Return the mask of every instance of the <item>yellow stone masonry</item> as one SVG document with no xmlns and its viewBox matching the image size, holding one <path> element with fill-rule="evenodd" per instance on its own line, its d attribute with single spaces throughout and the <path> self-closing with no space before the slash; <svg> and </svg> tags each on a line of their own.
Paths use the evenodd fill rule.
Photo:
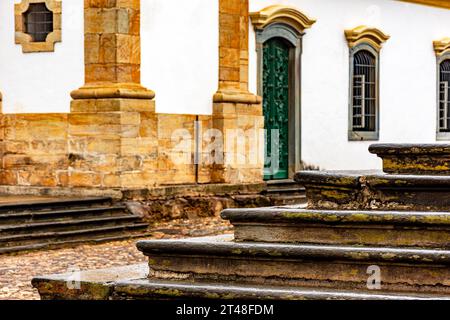
<svg viewBox="0 0 450 320">
<path fill-rule="evenodd" d="M 213 116 L 193 115 L 159 114 L 155 112 L 154 92 L 140 85 L 140 0 L 85 0 L 85 85 L 72 92 L 71 112 L 67 114 L 15 114 L 1 115 L 0 144 L 3 155 L 0 170 L 0 185 L 26 186 L 110 189 L 136 189 L 173 184 L 216 183 L 250 183 L 262 181 L 262 157 L 258 157 L 261 148 L 255 150 L 251 144 L 264 125 L 261 103 L 261 98 L 248 92 L 248 0 L 220 0 L 220 62 L 219 91 L 214 95 Z M 226 148 L 217 152 L 210 150 L 210 144 L 216 140 L 204 136 L 211 128 L 221 133 Z M 245 142 L 228 135 L 228 131 L 247 133 L 254 132 Z M 214 159 L 218 156 L 226 159 L 224 164 L 214 164 L 204 160 Z M 189 136 L 190 140 L 183 140 L 176 133 Z"/>
<path fill-rule="evenodd" d="M 248 0 L 219 0 L 219 90 L 214 96 L 212 127 L 223 133 L 225 148 L 223 152 L 224 164 L 212 165 L 210 169 L 212 183 L 246 183 L 261 182 L 263 175 L 263 148 L 264 144 L 259 141 L 264 127 L 264 118 L 262 112 L 261 97 L 248 92 L 248 65 L 249 5 Z M 258 136 L 258 147 L 250 152 L 249 146 L 255 143 L 251 138 L 246 137 L 244 141 L 239 141 L 235 136 L 227 134 L 230 132 L 241 133 L 252 132 Z"/>
</svg>

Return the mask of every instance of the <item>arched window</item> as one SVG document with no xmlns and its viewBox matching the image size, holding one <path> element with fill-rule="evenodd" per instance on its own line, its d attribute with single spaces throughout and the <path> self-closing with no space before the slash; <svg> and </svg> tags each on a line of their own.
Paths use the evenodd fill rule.
<svg viewBox="0 0 450 320">
<path fill-rule="evenodd" d="M 355 53 L 353 59 L 352 96 L 352 127 L 353 131 L 366 131 L 368 132 L 376 130 L 377 104 L 377 76 L 376 57 L 370 52 L 366 50 L 360 50 Z"/>
<path fill-rule="evenodd" d="M 439 102 L 439 109 L 438 111 L 439 119 L 438 126 L 439 124 L 438 132 L 443 133 L 450 133 L 450 56 L 448 58 L 440 62 L 439 69 Z"/>
<path fill-rule="evenodd" d="M 379 57 L 378 52 L 373 49 L 367 44 L 362 44 L 352 49 L 350 58 L 351 62 L 350 69 L 350 93 L 349 140 L 377 140 L 379 136 L 378 130 L 379 116 L 379 103 L 378 98 L 379 78 L 378 73 Z"/>
<path fill-rule="evenodd" d="M 383 43 L 389 39 L 389 36 L 378 29 L 365 26 L 360 26 L 353 29 L 345 30 L 345 34 L 350 50 L 350 83 L 349 106 L 349 140 L 357 141 L 364 140 L 379 140 L 379 58 Z"/>
</svg>

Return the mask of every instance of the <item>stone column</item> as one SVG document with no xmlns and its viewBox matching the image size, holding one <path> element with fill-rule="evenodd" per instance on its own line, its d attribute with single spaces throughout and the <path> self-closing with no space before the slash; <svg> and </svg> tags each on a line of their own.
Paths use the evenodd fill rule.
<svg viewBox="0 0 450 320">
<path fill-rule="evenodd" d="M 140 85 L 140 0 L 84 0 L 85 34 L 85 85 L 71 93 L 73 99 L 69 119 L 69 185 L 75 187 L 118 188 L 143 187 L 152 184 L 157 153 L 156 120 L 154 109 L 153 92 Z"/>
<path fill-rule="evenodd" d="M 213 182 L 234 183 L 246 183 L 261 182 L 263 175 L 262 169 L 263 165 L 263 151 L 260 147 L 264 145 L 259 142 L 259 146 L 251 151 L 250 144 L 258 144 L 260 139 L 248 139 L 249 135 L 261 137 L 260 132 L 264 125 L 262 113 L 261 97 L 248 92 L 248 65 L 249 55 L 248 51 L 249 31 L 249 7 L 248 0 L 219 0 L 219 88 L 214 96 L 213 117 L 213 127 L 221 131 L 224 138 L 224 164 L 217 164 L 212 167 L 211 176 Z M 235 135 L 231 134 L 233 130 L 239 135 L 247 131 L 246 142 L 244 146 L 235 139 Z"/>
<path fill-rule="evenodd" d="M 126 98 L 149 99 L 154 98 L 154 93 L 140 85 L 140 63 L 141 59 L 140 36 L 140 0 L 84 0 L 85 36 L 85 85 L 71 94 L 74 99 L 99 98 Z"/>
</svg>

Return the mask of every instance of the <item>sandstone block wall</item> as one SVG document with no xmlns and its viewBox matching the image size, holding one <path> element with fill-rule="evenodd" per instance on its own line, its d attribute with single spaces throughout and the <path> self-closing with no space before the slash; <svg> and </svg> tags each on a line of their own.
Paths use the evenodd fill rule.
<svg viewBox="0 0 450 320">
<path fill-rule="evenodd" d="M 154 109 L 154 101 L 142 99 L 89 99 L 72 101 L 72 114 L 4 114 L 0 116 L 0 184 L 12 186 L 107 188 L 144 188 L 162 185 L 209 183 L 211 172 L 209 166 L 195 165 L 195 122 L 200 121 L 203 131 L 211 127 L 211 116 L 182 115 L 174 114 L 155 114 Z M 187 146 L 177 147 L 180 142 L 172 136 L 175 130 L 184 130 L 192 139 Z"/>
<path fill-rule="evenodd" d="M 68 114 L 6 114 L 0 116 L 0 132 L 1 160 L 0 183 L 4 185 L 36 186 L 49 187 L 63 187 L 68 185 L 67 128 L 68 124 L 67 120 Z"/>
</svg>

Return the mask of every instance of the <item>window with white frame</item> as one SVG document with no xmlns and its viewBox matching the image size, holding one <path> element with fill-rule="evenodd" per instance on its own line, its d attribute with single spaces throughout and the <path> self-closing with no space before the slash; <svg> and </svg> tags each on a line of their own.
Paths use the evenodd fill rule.
<svg viewBox="0 0 450 320">
<path fill-rule="evenodd" d="M 365 44 L 360 46 L 355 47 L 351 52 L 350 95 L 349 140 L 377 140 L 379 135 L 378 132 L 378 111 L 379 107 L 378 94 L 379 81 L 378 72 L 378 53 Z"/>
<path fill-rule="evenodd" d="M 445 59 L 439 63 L 439 73 L 438 86 L 439 90 L 438 95 L 438 133 L 442 133 L 447 135 L 447 137 L 450 137 L 450 56 L 446 59 Z"/>
</svg>

